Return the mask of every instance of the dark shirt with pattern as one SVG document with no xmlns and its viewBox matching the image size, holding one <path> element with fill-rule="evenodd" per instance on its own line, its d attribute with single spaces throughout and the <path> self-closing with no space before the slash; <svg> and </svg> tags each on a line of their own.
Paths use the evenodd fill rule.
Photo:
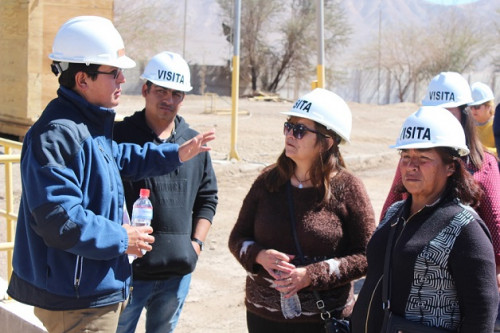
<svg viewBox="0 0 500 333">
<path fill-rule="evenodd" d="M 332 196 L 328 204 L 322 204 L 318 188 L 292 188 L 297 234 L 304 255 L 316 261 L 306 266 L 307 273 L 311 280 L 310 286 L 298 292 L 302 308 L 302 315 L 293 319 L 285 319 L 281 313 L 279 292 L 272 287 L 273 279 L 262 266 L 256 263 L 257 254 L 264 249 L 273 249 L 289 254 L 297 254 L 291 230 L 286 185 L 282 186 L 278 192 L 269 193 L 264 184 L 264 174 L 258 177 L 244 200 L 238 219 L 230 235 L 229 246 L 231 252 L 249 274 L 246 280 L 246 292 L 245 303 L 248 311 L 273 321 L 301 322 L 317 322 L 321 321 L 312 290 L 318 290 L 325 302 L 327 310 L 332 310 L 340 317 L 350 316 L 354 304 L 353 281 L 366 275 L 366 262 L 365 251 L 367 243 L 375 227 L 374 212 L 365 188 L 361 181 L 348 171 L 342 170 L 331 181 Z"/>
<path fill-rule="evenodd" d="M 497 313 L 498 297 L 493 249 L 487 228 L 476 212 L 469 207 L 460 204 L 452 198 L 446 197 L 410 216 L 411 197 L 405 201 L 398 202 L 389 208 L 385 217 L 375 232 L 367 247 L 368 272 L 363 286 L 359 294 L 352 316 L 352 333 L 379 333 L 385 316 L 382 304 L 382 292 L 384 265 L 384 257 L 390 229 L 397 228 L 394 235 L 391 265 L 390 303 L 392 312 L 398 315 L 427 326 L 443 328 L 464 333 L 492 333 Z"/>
</svg>

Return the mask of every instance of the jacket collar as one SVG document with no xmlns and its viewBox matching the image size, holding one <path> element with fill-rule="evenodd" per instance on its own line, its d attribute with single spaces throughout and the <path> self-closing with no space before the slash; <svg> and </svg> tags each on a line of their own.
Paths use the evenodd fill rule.
<svg viewBox="0 0 500 333">
<path fill-rule="evenodd" d="M 85 99 L 81 96 L 72 90 L 64 87 L 60 86 L 58 91 L 57 91 L 59 98 L 67 101 L 73 105 L 80 113 L 82 117 L 86 119 L 90 124 L 96 128 L 99 128 L 106 133 L 111 133 L 112 128 L 115 116 L 115 112 L 114 109 L 110 108 L 101 107 L 90 103 Z"/>
<path fill-rule="evenodd" d="M 146 120 L 145 113 L 145 109 L 136 112 L 130 116 L 130 120 L 139 128 L 146 133 L 147 133 L 151 140 L 158 144 L 166 142 L 174 143 L 176 142 L 176 138 L 180 136 L 185 129 L 186 125 L 182 117 L 177 114 L 174 120 L 175 124 L 175 129 L 171 136 L 165 140 L 159 139 L 154 131 L 147 125 Z"/>
</svg>

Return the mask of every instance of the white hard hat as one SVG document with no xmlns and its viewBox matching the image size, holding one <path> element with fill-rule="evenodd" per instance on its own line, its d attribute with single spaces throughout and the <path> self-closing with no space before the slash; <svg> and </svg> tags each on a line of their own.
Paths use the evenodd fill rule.
<svg viewBox="0 0 500 333">
<path fill-rule="evenodd" d="M 48 57 L 55 61 L 71 63 L 79 63 L 103 65 L 107 65 L 120 68 L 131 68 L 135 66 L 135 62 L 125 55 L 124 43 L 119 33 L 114 26 L 111 21 L 105 18 L 96 16 L 79 16 L 69 20 L 61 26 L 55 37 L 51 53 Z"/>
<path fill-rule="evenodd" d="M 186 92 L 191 91 L 192 87 L 190 81 L 190 70 L 187 63 L 179 54 L 165 51 L 156 55 L 150 60 L 145 68 L 144 72 L 141 76 L 142 79 L 148 80 L 159 86 L 171 89 Z"/>
<path fill-rule="evenodd" d="M 352 115 L 348 106 L 342 98 L 330 91 L 321 88 L 317 88 L 303 96 L 297 100 L 290 111 L 280 113 L 287 115 L 309 119 L 323 125 L 328 129 L 332 130 L 344 140 L 349 143 L 352 126 Z"/>
<path fill-rule="evenodd" d="M 410 115 L 405 121 L 403 125 L 395 145 L 390 146 L 391 148 L 402 149 L 419 149 L 439 147 L 449 147 L 455 149 L 461 157 L 469 154 L 469 150 L 466 144 L 465 134 L 461 125 L 457 119 L 447 110 L 441 107 L 431 106 L 422 106 L 419 110 Z"/>
<path fill-rule="evenodd" d="M 479 82 L 476 82 L 471 85 L 471 95 L 472 93 L 473 102 L 468 104 L 471 106 L 476 105 L 480 105 L 484 103 L 489 101 L 494 100 L 494 95 L 492 91 L 489 86 L 483 83 Z"/>
<path fill-rule="evenodd" d="M 423 106 L 440 106 L 444 108 L 458 107 L 462 105 L 466 105 L 472 102 L 472 98 L 469 84 L 468 83 L 463 76 L 455 72 L 442 72 L 433 78 L 429 84 L 425 98 L 421 101 Z"/>
</svg>

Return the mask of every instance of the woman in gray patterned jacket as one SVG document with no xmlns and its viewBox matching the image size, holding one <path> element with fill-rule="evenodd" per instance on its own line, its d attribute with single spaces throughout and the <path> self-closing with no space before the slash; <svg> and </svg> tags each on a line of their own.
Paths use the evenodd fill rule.
<svg viewBox="0 0 500 333">
<path fill-rule="evenodd" d="M 409 193 L 408 199 L 397 202 L 390 207 L 370 241 L 367 248 L 368 271 L 365 282 L 355 305 L 352 317 L 352 333 L 385 332 L 384 325 L 383 293 L 386 244 L 392 249 L 390 263 L 387 304 L 392 314 L 422 325 L 422 333 L 428 327 L 435 327 L 455 332 L 493 333 L 498 301 L 495 270 L 495 259 L 489 233 L 484 223 L 468 204 L 475 205 L 480 199 L 481 191 L 459 157 L 468 154 L 464 133 L 458 121 L 446 110 L 439 107 L 428 107 L 424 106 L 406 119 L 399 138 L 393 147 L 401 150 L 400 168 L 404 188 L 399 189 Z"/>
</svg>

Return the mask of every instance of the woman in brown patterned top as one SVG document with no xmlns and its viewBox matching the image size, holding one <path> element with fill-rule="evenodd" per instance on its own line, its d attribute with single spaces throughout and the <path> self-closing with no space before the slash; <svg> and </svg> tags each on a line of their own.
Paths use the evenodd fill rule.
<svg viewBox="0 0 500 333">
<path fill-rule="evenodd" d="M 298 100 L 289 112 L 282 112 L 290 117 L 284 125 L 285 147 L 276 164 L 269 167 L 256 179 L 244 201 L 237 221 L 230 235 L 229 249 L 247 272 L 245 302 L 247 310 L 247 324 L 249 332 L 322 332 L 323 324 L 313 291 L 318 291 L 328 311 L 337 318 L 349 318 L 354 304 L 353 281 L 365 275 L 367 266 L 365 254 L 366 245 L 375 227 L 374 212 L 365 188 L 361 181 L 346 169 L 338 147 L 339 143 L 349 140 L 352 119 L 350 110 L 345 102 L 332 92 L 318 88 Z M 282 313 L 280 293 L 287 299 L 298 295 L 302 312 L 298 316 L 288 319 Z M 305 260 L 300 262 L 292 231 L 290 216 L 289 193 L 292 200 L 296 234 Z"/>
</svg>

